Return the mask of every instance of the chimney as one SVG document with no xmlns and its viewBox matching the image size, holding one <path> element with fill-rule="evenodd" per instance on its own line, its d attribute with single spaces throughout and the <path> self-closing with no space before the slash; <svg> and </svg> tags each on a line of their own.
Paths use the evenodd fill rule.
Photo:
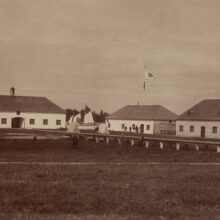
<svg viewBox="0 0 220 220">
<path fill-rule="evenodd" d="M 15 96 L 15 89 L 16 88 L 12 87 L 10 89 L 10 96 Z"/>
</svg>

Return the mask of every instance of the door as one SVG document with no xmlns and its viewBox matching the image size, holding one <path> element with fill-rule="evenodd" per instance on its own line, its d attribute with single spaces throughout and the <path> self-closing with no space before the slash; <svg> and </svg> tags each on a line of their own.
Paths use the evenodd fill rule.
<svg viewBox="0 0 220 220">
<path fill-rule="evenodd" d="M 16 118 L 12 118 L 12 128 L 23 128 L 24 126 L 24 118 L 18 117 L 14 117 Z"/>
<path fill-rule="evenodd" d="M 203 125 L 201 128 L 201 137 L 203 137 L 204 139 L 205 135 L 205 127 Z"/>
<path fill-rule="evenodd" d="M 141 124 L 140 127 L 140 133 L 144 133 L 144 124 Z"/>
</svg>

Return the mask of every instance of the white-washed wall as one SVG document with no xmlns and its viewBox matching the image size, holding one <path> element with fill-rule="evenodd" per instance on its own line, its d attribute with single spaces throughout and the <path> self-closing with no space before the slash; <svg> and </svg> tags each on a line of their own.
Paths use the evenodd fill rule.
<svg viewBox="0 0 220 220">
<path fill-rule="evenodd" d="M 176 135 L 182 137 L 201 137 L 201 127 L 204 126 L 205 128 L 205 137 L 208 138 L 220 138 L 220 122 L 214 121 L 177 121 L 176 124 Z M 217 133 L 213 133 L 212 128 L 213 130 L 213 126 L 217 127 Z M 190 126 L 194 126 L 194 132 L 190 132 Z M 183 130 L 182 132 L 179 130 L 180 126 L 181 125 L 183 126 Z"/>
<path fill-rule="evenodd" d="M 132 128 L 132 125 L 134 124 L 140 128 L 140 125 L 143 124 L 144 126 L 144 133 L 147 134 L 153 134 L 154 125 L 154 121 L 149 121 L 145 120 L 141 121 L 135 120 L 120 120 L 108 119 L 108 121 L 110 124 L 110 128 L 108 128 L 108 130 L 113 131 L 124 131 L 126 130 L 122 128 L 122 124 L 123 124 L 127 127 L 127 131 L 129 131 L 130 126 Z M 147 125 L 150 125 L 150 129 L 148 131 L 147 129 Z M 136 132 L 135 131 L 133 128 L 132 131 L 132 132 Z M 139 130 L 140 132 L 140 129 Z"/>
<path fill-rule="evenodd" d="M 63 127 L 64 129 L 65 125 L 65 114 L 58 114 L 40 113 L 25 113 L 21 112 L 20 115 L 15 114 L 17 113 L 9 112 L 0 112 L 0 128 L 11 128 L 12 122 L 12 118 L 17 117 L 25 118 L 24 119 L 23 128 L 32 128 L 51 129 L 55 129 Z M 7 120 L 7 124 L 2 124 L 1 121 L 2 118 L 6 118 Z M 48 119 L 48 125 L 44 125 L 43 123 L 43 119 Z M 35 119 L 35 124 L 30 124 L 30 119 Z M 56 125 L 56 120 L 61 120 L 61 125 Z"/>
</svg>

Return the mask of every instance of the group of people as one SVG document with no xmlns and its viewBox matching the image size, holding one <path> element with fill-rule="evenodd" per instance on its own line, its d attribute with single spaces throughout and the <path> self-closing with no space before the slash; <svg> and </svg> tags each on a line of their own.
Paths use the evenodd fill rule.
<svg viewBox="0 0 220 220">
<path fill-rule="evenodd" d="M 127 125 L 126 127 L 125 125 L 124 130 L 127 131 L 131 132 L 135 131 L 137 133 L 143 133 L 142 127 L 140 126 L 139 128 L 137 125 L 133 125 L 132 127 L 130 126 L 128 131 Z"/>
</svg>

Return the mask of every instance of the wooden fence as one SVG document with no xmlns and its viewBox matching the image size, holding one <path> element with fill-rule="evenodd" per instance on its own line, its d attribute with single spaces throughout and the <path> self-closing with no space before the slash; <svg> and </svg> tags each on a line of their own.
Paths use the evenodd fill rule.
<svg viewBox="0 0 220 220">
<path fill-rule="evenodd" d="M 164 149 L 164 144 L 166 143 L 170 143 L 175 144 L 175 147 L 178 152 L 179 150 L 187 145 L 193 145 L 195 150 L 199 151 L 202 146 L 210 146 L 214 148 L 215 148 L 217 153 L 220 153 L 220 141 L 210 140 L 196 140 L 184 138 L 179 138 L 174 136 L 167 138 L 169 137 L 158 137 L 138 135 L 112 134 L 103 134 L 92 132 L 94 133 L 79 132 L 81 133 L 70 133 L 58 131 L 56 132 L 49 130 L 37 130 L 41 132 L 55 133 L 75 137 L 82 137 L 86 139 L 86 140 L 93 139 L 98 143 L 101 141 L 106 141 L 104 142 L 109 143 L 111 141 L 115 140 L 120 144 L 121 144 L 125 141 L 130 143 L 131 146 L 134 146 L 136 141 L 142 142 L 146 148 L 149 148 L 150 144 L 150 142 L 159 142 L 159 147 L 160 149 Z M 36 131 L 34 138 L 36 139 L 37 133 Z"/>
<path fill-rule="evenodd" d="M 150 144 L 150 142 L 159 142 L 159 147 L 160 149 L 164 149 L 164 143 L 171 143 L 175 144 L 175 147 L 178 152 L 182 147 L 184 147 L 187 145 L 193 145 L 196 151 L 199 151 L 201 146 L 210 146 L 214 148 L 216 148 L 216 152 L 220 154 L 220 141 L 216 141 L 196 140 L 182 139 L 175 137 L 170 138 L 160 137 L 151 137 L 141 136 L 121 135 L 104 134 L 92 133 L 80 133 L 79 135 L 87 140 L 92 139 L 93 139 L 98 143 L 101 141 L 106 141 L 104 142 L 109 143 L 111 141 L 115 140 L 120 144 L 122 144 L 125 140 L 130 143 L 131 146 L 134 146 L 136 141 L 142 142 L 146 148 L 149 148 Z"/>
</svg>

